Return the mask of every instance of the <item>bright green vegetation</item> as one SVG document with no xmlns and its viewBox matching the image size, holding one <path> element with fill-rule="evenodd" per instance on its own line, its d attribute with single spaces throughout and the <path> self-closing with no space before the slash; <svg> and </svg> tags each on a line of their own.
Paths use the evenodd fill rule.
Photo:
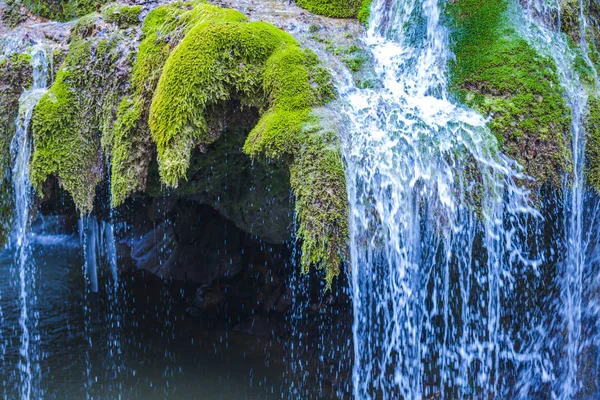
<svg viewBox="0 0 600 400">
<path fill-rule="evenodd" d="M 120 4 L 113 3 L 103 7 L 102 10 L 102 14 L 105 20 L 111 23 L 114 23 L 122 27 L 125 27 L 131 25 L 135 25 L 139 23 L 139 16 L 142 9 L 141 5 L 132 6 Z"/>
<path fill-rule="evenodd" d="M 245 16 L 239 12 L 199 3 L 195 8 L 203 17 L 185 36 L 166 61 L 152 101 L 149 118 L 150 131 L 157 147 L 160 178 L 166 186 L 177 187 L 181 178 L 185 180 L 193 149 L 204 149 L 216 142 L 222 133 L 221 129 L 212 129 L 207 120 L 216 106 L 226 101 L 237 100 L 243 108 L 257 108 L 260 112 L 260 119 L 248 136 L 243 149 L 250 157 L 284 163 L 289 168 L 291 185 L 295 196 L 298 219 L 298 238 L 302 240 L 302 268 L 306 271 L 313 265 L 325 268 L 328 283 L 339 273 L 339 267 L 346 255 L 347 225 L 347 206 L 343 167 L 336 136 L 320 130 L 319 118 L 313 110 L 333 97 L 334 91 L 329 75 L 321 66 L 315 54 L 301 49 L 295 40 L 287 33 L 269 24 L 261 22 L 248 22 Z"/>
<path fill-rule="evenodd" d="M 153 138 L 157 145 L 161 179 L 167 186 L 177 186 L 179 179 L 184 178 L 187 170 L 192 149 L 200 145 L 205 146 L 215 141 L 218 136 L 208 131 L 204 113 L 208 105 L 230 99 L 233 90 L 238 93 L 243 106 L 255 106 L 265 99 L 262 87 L 264 63 L 277 47 L 282 47 L 287 43 L 293 43 L 291 36 L 271 25 L 264 23 L 249 23 L 240 12 L 215 8 L 223 13 L 200 23 L 186 36 L 167 61 L 152 103 L 149 122 Z M 304 108 L 299 112 L 308 112 Z"/>
<path fill-rule="evenodd" d="M 148 167 L 152 159 L 154 148 L 148 125 L 148 114 L 156 86 L 162 73 L 163 67 L 172 50 L 187 33 L 198 23 L 218 14 L 223 10 L 227 13 L 233 13 L 233 11 L 203 4 L 194 7 L 189 3 L 172 3 L 174 4 L 160 6 L 151 11 L 144 20 L 142 41 L 139 46 L 131 79 L 132 93 L 121 101 L 114 130 L 104 141 L 106 150 L 111 153 L 111 190 L 113 206 L 120 206 L 132 193 L 145 191 Z"/>
<path fill-rule="evenodd" d="M 462 101 L 491 119 L 489 126 L 498 139 L 503 151 L 523 165 L 527 174 L 536 179 L 531 185 L 535 190 L 547 182 L 560 188 L 562 173 L 570 169 L 569 143 L 570 127 L 570 111 L 564 100 L 555 65 L 552 60 L 537 53 L 524 39 L 520 38 L 508 20 L 507 12 L 508 0 L 459 0 L 448 6 L 448 13 L 453 22 L 453 50 L 457 58 L 451 65 L 451 82 L 453 90 Z"/>
<path fill-rule="evenodd" d="M 322 15 L 327 17 L 342 18 L 356 18 L 357 16 L 360 21 L 366 24 L 370 15 L 370 10 L 371 0 L 296 0 L 297 5 L 315 14 Z"/>
<path fill-rule="evenodd" d="M 596 191 L 600 192 L 600 99 L 597 97 L 592 97 L 588 100 L 589 110 L 589 115 L 586 124 L 587 141 L 586 146 L 587 165 L 586 174 L 588 182 L 594 187 Z"/>
<path fill-rule="evenodd" d="M 331 40 L 324 39 L 315 34 L 312 34 L 311 38 L 322 43 L 326 44 L 325 49 L 332 54 L 340 57 L 349 70 L 355 73 L 361 71 L 369 59 L 364 50 L 360 48 L 354 43 L 349 45 L 337 46 L 334 45 Z"/>
<path fill-rule="evenodd" d="M 364 0 L 361 5 L 360 9 L 359 9 L 357 14 L 357 18 L 363 25 L 368 26 L 369 21 L 371 13 L 371 10 L 372 0 Z"/>
<path fill-rule="evenodd" d="M 339 268 L 343 259 L 347 259 L 347 239 L 349 234 L 345 178 L 345 174 L 337 140 L 337 134 L 330 130 L 324 130 L 315 118 L 312 125 L 307 127 L 302 134 L 304 137 L 299 149 L 295 151 L 296 156 L 290 166 L 290 182 L 296 198 L 296 213 L 299 218 L 297 237 L 302 239 L 302 250 L 301 263 L 303 272 L 307 273 L 312 265 L 324 266 L 326 270 L 326 281 L 330 284 L 339 273 Z"/>
<path fill-rule="evenodd" d="M 61 184 L 71 195 L 81 213 L 89 213 L 93 208 L 96 186 L 104 177 L 104 159 L 101 147 L 101 137 L 110 133 L 118 102 L 124 93 L 123 75 L 127 76 L 127 71 L 119 69 L 116 65 L 127 66 L 127 48 L 123 46 L 131 39 L 121 35 L 120 31 L 112 31 L 100 38 L 88 35 L 97 30 L 96 26 L 102 22 L 98 14 L 91 14 L 79 20 L 73 32 L 67 56 L 52 86 L 35 107 L 32 122 L 34 149 L 31 164 L 31 180 L 38 193 L 42 194 L 42 186 L 50 175 L 55 175 Z"/>
<path fill-rule="evenodd" d="M 15 132 L 15 121 L 18 115 L 19 107 L 19 99 L 24 89 L 29 87 L 32 83 L 32 70 L 30 64 L 31 58 L 28 54 L 14 53 L 6 59 L 0 59 L 0 247 L 6 242 L 6 236 L 10 229 L 10 224 L 12 217 L 12 209 L 13 193 L 10 178 L 10 144 Z"/>
<path fill-rule="evenodd" d="M 598 90 L 597 73 L 600 69 L 600 53 L 598 49 L 600 42 L 600 3 L 594 1 L 586 3 L 584 8 L 587 25 L 584 38 L 582 36 L 580 14 L 580 2 L 576 0 L 566 0 L 561 5 L 561 20 L 564 21 L 561 25 L 562 32 L 566 34 L 571 48 L 576 53 L 575 67 L 582 82 L 588 90 L 588 112 L 586 118 L 586 178 L 588 182 L 596 191 L 600 193 L 600 99 Z M 586 48 L 581 49 L 582 43 L 586 43 Z"/>
<path fill-rule="evenodd" d="M 137 191 L 144 191 L 146 184 L 147 172 L 154 150 L 148 126 L 148 115 L 152 97 L 166 61 L 172 49 L 191 28 L 202 19 L 208 16 L 197 8 L 193 8 L 180 2 L 169 5 L 159 6 L 150 12 L 144 20 L 142 41 L 139 46 L 131 78 L 132 94 L 121 101 L 114 130 L 104 141 L 105 146 L 111 154 L 111 190 L 113 206 L 121 205 L 128 196 Z"/>
<path fill-rule="evenodd" d="M 343 59 L 343 61 L 350 71 L 355 73 L 360 71 L 364 69 L 365 63 L 369 60 L 364 52 L 360 50 L 355 50 L 357 51 L 353 51 Z"/>
</svg>

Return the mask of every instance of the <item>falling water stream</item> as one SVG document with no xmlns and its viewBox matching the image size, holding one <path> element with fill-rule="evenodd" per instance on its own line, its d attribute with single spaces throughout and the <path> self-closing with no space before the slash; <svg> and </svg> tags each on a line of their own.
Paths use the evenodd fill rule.
<svg viewBox="0 0 600 400">
<path fill-rule="evenodd" d="M 518 166 L 500 153 L 496 141 L 481 116 L 451 101 L 447 91 L 448 31 L 440 24 L 440 7 L 437 1 L 377 1 L 373 4 L 371 26 L 365 41 L 373 57 L 381 87 L 377 89 L 345 88 L 343 93 L 349 104 L 346 112 L 351 123 L 345 146 L 351 217 L 352 274 L 355 342 L 354 398 L 417 398 L 434 395 L 452 398 L 516 395 L 512 391 L 522 364 L 543 364 L 541 356 L 524 343 L 518 347 L 509 324 L 501 322 L 511 313 L 514 283 L 524 268 L 535 269 L 541 262 L 525 250 L 526 220 L 540 217 L 516 181 L 523 178 Z"/>
<path fill-rule="evenodd" d="M 29 126 L 34 106 L 45 92 L 48 82 L 48 60 L 46 47 L 42 45 L 36 45 L 30 50 L 33 73 L 33 80 L 31 89 L 24 91 L 19 100 L 19 114 L 16 121 L 16 132 L 11 144 L 11 153 L 13 160 L 12 180 L 14 188 L 15 206 L 14 231 L 15 260 L 14 267 L 18 276 L 19 293 L 20 354 L 19 368 L 20 372 L 20 394 L 22 399 L 41 396 L 39 384 L 41 372 L 39 366 L 39 335 L 37 328 L 39 315 L 35 307 L 38 301 L 36 291 L 36 281 L 37 273 L 34 260 L 31 255 L 30 234 L 30 218 L 32 203 L 32 193 L 28 169 L 31 152 L 31 144 L 29 136 Z"/>
</svg>

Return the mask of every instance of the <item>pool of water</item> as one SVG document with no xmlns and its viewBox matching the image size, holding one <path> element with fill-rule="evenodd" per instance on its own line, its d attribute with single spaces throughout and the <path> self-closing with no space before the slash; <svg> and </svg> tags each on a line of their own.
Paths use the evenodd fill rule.
<svg viewBox="0 0 600 400">
<path fill-rule="evenodd" d="M 140 273 L 122 273 L 120 277 L 119 298 L 115 300 L 108 289 L 107 272 L 100 270 L 100 290 L 94 294 L 87 288 L 82 269 L 84 259 L 78 235 L 34 234 L 32 249 L 37 271 L 37 285 L 28 288 L 28 294 L 37 304 L 30 312 L 30 318 L 38 322 L 32 333 L 34 376 L 34 398 L 59 399 L 166 399 L 260 399 L 285 398 L 289 384 L 284 343 L 280 339 L 243 334 L 218 323 L 191 316 L 188 311 L 190 291 L 183 284 L 164 282 Z M 19 322 L 19 289 L 16 285 L 12 251 L 7 247 L 0 255 L 0 305 L 1 309 L 0 342 L 0 394 L 7 399 L 20 398 L 19 352 L 21 333 Z"/>
</svg>

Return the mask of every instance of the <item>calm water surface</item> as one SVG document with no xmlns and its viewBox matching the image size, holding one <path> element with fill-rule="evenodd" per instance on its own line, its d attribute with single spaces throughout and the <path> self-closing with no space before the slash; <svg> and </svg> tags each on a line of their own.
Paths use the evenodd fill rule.
<svg viewBox="0 0 600 400">
<path fill-rule="evenodd" d="M 241 334 L 223 326 L 217 327 L 188 314 L 190 290 L 180 284 L 163 282 L 138 274 L 120 274 L 120 301 L 112 300 L 107 287 L 110 283 L 107 271 L 100 269 L 100 292 L 92 293 L 86 289 L 82 268 L 84 262 L 79 237 L 75 235 L 33 234 L 33 255 L 38 273 L 36 288 L 30 288 L 30 295 L 37 295 L 37 309 L 30 314 L 39 321 L 33 333 L 33 342 L 39 345 L 39 370 L 41 377 L 40 387 L 44 398 L 69 399 L 93 398 L 98 399 L 161 399 L 166 398 L 189 399 L 257 399 L 286 398 L 284 345 L 272 339 Z M 0 330 L 0 393 L 6 398 L 19 398 L 19 353 L 20 337 L 18 299 L 12 251 L 7 247 L 0 254 L 0 306 L 2 312 Z"/>
</svg>

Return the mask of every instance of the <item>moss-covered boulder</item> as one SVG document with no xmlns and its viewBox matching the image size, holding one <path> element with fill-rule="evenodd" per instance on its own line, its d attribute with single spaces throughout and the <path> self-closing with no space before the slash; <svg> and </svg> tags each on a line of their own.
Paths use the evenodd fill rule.
<svg viewBox="0 0 600 400">
<path fill-rule="evenodd" d="M 327 17 L 338 18 L 356 18 L 365 25 L 367 24 L 370 17 L 370 11 L 372 0 L 297 0 L 295 4 L 313 13 Z"/>
<path fill-rule="evenodd" d="M 31 181 L 40 194 L 47 179 L 53 175 L 71 195 L 81 213 L 89 213 L 93 209 L 97 184 L 106 178 L 109 168 L 112 206 L 119 206 L 129 197 L 138 192 L 159 196 L 166 192 L 209 204 L 231 219 L 241 228 L 273 242 L 281 242 L 290 231 L 289 197 L 290 187 L 296 200 L 297 236 L 302 242 L 302 267 L 306 271 L 312 266 L 323 267 L 330 283 L 347 255 L 347 205 L 344 172 L 337 134 L 327 121 L 331 118 L 322 106 L 336 95 L 329 75 L 313 52 L 301 48 L 291 35 L 266 22 L 249 22 L 241 12 L 200 2 L 163 4 L 147 14 L 140 31 L 137 24 L 142 13 L 139 7 L 109 5 L 79 20 L 73 31 L 68 53 L 54 83 L 35 108 L 33 119 L 34 152 L 31 163 Z"/>
<path fill-rule="evenodd" d="M 319 116 L 314 110 L 333 96 L 333 88 L 328 74 L 320 65 L 314 53 L 303 50 L 290 35 L 272 25 L 260 22 L 249 22 L 242 13 L 200 3 L 196 8 L 206 15 L 183 39 L 167 60 L 154 95 L 149 116 L 151 135 L 157 146 L 160 177 L 165 186 L 177 187 L 181 179 L 185 179 L 193 149 L 206 147 L 214 143 L 221 135 L 221 131 L 209 129 L 207 119 L 212 107 L 233 98 L 243 106 L 260 110 L 260 119 L 249 135 L 244 146 L 244 152 L 255 158 L 282 162 L 289 167 L 298 218 L 298 238 L 302 240 L 302 267 L 307 270 L 314 265 L 325 267 L 329 283 L 339 272 L 339 267 L 346 255 L 347 225 L 347 205 L 343 167 L 336 135 L 324 129 Z"/>
<path fill-rule="evenodd" d="M 143 8 L 141 5 L 135 5 L 133 6 L 115 3 L 102 7 L 102 14 L 105 20 L 110 23 L 115 23 L 121 27 L 125 27 L 138 24 L 140 21 L 140 14 Z"/>
<path fill-rule="evenodd" d="M 536 180 L 527 184 L 537 191 L 543 185 L 548 183 L 559 189 L 563 174 L 570 169 L 570 110 L 565 103 L 555 64 L 550 58 L 538 54 L 516 31 L 507 13 L 509 0 L 458 0 L 448 5 L 447 11 L 453 26 L 452 41 L 455 59 L 451 64 L 451 83 L 455 93 L 465 103 L 490 118 L 489 126 L 499 141 L 502 151 L 523 165 L 527 174 Z"/>
<path fill-rule="evenodd" d="M 183 3 L 172 3 L 174 4 L 160 6 L 151 11 L 144 20 L 142 31 L 142 40 L 139 46 L 130 81 L 132 90 L 120 103 L 114 130 L 104 140 L 105 147 L 111 155 L 111 189 L 113 206 L 119 206 L 133 193 L 146 190 L 147 171 L 155 151 L 148 125 L 148 115 L 154 92 L 168 56 L 190 29 L 207 16 L 199 8 Z"/>
</svg>

